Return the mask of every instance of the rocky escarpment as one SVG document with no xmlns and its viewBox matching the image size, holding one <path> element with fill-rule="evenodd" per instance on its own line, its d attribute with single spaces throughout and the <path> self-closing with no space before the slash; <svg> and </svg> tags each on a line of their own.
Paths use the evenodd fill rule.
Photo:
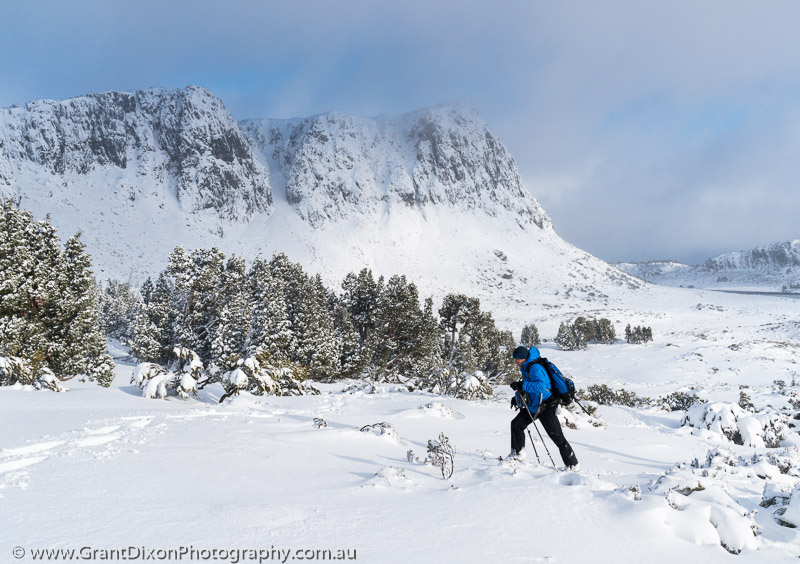
<svg viewBox="0 0 800 564">
<path fill-rule="evenodd" d="M 512 157 L 470 106 L 448 104 L 396 117 L 359 118 L 338 111 L 298 120 L 248 120 L 241 125 L 272 169 L 275 189 L 281 177 L 288 202 L 309 222 L 318 225 L 360 214 L 380 212 L 386 204 L 399 203 L 424 209 L 443 206 L 468 212 L 478 210 L 492 217 L 506 216 L 523 225 L 552 228 L 552 223 L 538 203 L 524 187 L 517 167 Z"/>
<path fill-rule="evenodd" d="M 142 191 L 172 193 L 179 200 L 181 209 L 190 212 L 213 208 L 224 218 L 243 221 L 256 211 L 269 211 L 273 205 L 268 172 L 253 156 L 249 142 L 219 99 L 203 88 L 189 87 L 183 90 L 153 89 L 128 93 L 106 92 L 58 102 L 45 100 L 0 110 L 0 188 L 7 196 L 30 189 L 30 184 L 44 185 L 53 184 L 50 189 L 60 189 L 59 177 L 94 179 L 111 191 L 126 183 L 128 196 L 134 200 Z"/>
</svg>

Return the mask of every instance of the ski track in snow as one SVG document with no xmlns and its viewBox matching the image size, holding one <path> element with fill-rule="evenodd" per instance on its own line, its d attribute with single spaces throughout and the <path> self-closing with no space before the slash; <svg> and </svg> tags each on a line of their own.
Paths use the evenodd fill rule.
<svg viewBox="0 0 800 564">
<path fill-rule="evenodd" d="M 118 420 L 121 424 L 104 424 L 112 421 L 91 422 L 91 426 L 63 433 L 56 437 L 47 437 L 52 440 L 32 443 L 27 445 L 0 449 L 0 498 L 3 489 L 12 486 L 27 487 L 30 479 L 29 474 L 32 468 L 52 458 L 69 457 L 80 459 L 101 459 L 114 455 L 124 446 L 132 449 L 132 445 L 141 445 L 146 439 L 146 434 L 142 431 L 153 421 L 154 415 L 140 417 L 123 417 Z M 35 454 L 43 456 L 30 456 Z"/>
</svg>

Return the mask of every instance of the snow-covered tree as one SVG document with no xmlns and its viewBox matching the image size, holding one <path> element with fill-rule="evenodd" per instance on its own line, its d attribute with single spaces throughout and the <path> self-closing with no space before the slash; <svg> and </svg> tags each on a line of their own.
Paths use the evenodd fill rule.
<svg viewBox="0 0 800 564">
<path fill-rule="evenodd" d="M 524 326 L 522 330 L 521 335 L 520 344 L 529 348 L 540 344 L 540 337 L 539 332 L 535 324 L 530 323 Z"/>
<path fill-rule="evenodd" d="M 379 369 L 386 372 L 408 374 L 415 359 L 418 358 L 421 350 L 419 344 L 424 314 L 420 307 L 418 292 L 415 284 L 408 282 L 405 276 L 392 276 L 387 283 L 379 304 L 377 333 L 378 339 L 374 362 Z"/>
<path fill-rule="evenodd" d="M 296 356 L 297 342 L 291 326 L 285 302 L 285 290 L 282 278 L 271 275 L 270 264 L 258 258 L 254 263 L 248 275 L 248 283 L 250 287 L 250 300 L 253 314 L 251 332 L 248 344 L 248 356 L 254 356 L 258 353 L 263 354 L 274 362 L 287 361 Z"/>
<path fill-rule="evenodd" d="M 49 221 L 35 221 L 30 213 L 22 211 L 11 200 L 0 204 L 0 355 L 22 359 L 33 375 L 63 380 L 82 374 L 103 385 L 108 385 L 112 377 L 113 362 L 105 351 L 105 340 L 99 328 L 96 307 L 95 285 L 91 270 L 91 261 L 77 235 L 71 238 L 63 251 L 55 230 Z"/>
<path fill-rule="evenodd" d="M 614 327 L 611 322 L 611 321 L 606 318 L 602 318 L 598 320 L 594 319 L 595 329 L 595 340 L 597 343 L 612 344 L 616 341 L 616 335 Z"/>
<path fill-rule="evenodd" d="M 469 346 L 469 326 L 475 323 L 480 314 L 480 301 L 476 298 L 470 298 L 462 294 L 449 294 L 444 297 L 443 303 L 438 312 L 440 317 L 440 325 L 445 333 L 445 346 L 448 363 L 458 370 L 469 370 L 474 368 L 473 352 Z"/>
<path fill-rule="evenodd" d="M 63 342 L 62 354 L 51 366 L 54 372 L 62 376 L 73 377 L 82 374 L 104 386 L 109 386 L 113 378 L 113 361 L 106 351 L 106 339 L 100 328 L 96 300 L 95 281 L 92 275 L 90 258 L 85 249 L 85 245 L 81 242 L 79 233 L 68 240 L 65 246 L 65 268 L 62 274 L 62 285 L 59 316 L 62 321 L 61 329 L 56 331 L 57 339 Z"/>
<path fill-rule="evenodd" d="M 555 340 L 556 344 L 563 350 L 574 350 L 578 347 L 576 338 L 572 326 L 566 322 L 562 322 L 559 327 Z"/>
<path fill-rule="evenodd" d="M 221 290 L 225 256 L 219 249 L 195 249 L 188 256 L 182 247 L 177 247 L 170 256 L 167 274 L 174 280 L 173 299 L 173 306 L 179 314 L 175 331 L 178 344 L 196 352 L 204 363 L 213 360 L 211 348 L 223 303 Z"/>
<path fill-rule="evenodd" d="M 308 281 L 304 288 L 303 297 L 299 306 L 295 321 L 296 333 L 298 337 L 298 361 L 309 370 L 312 377 L 316 379 L 330 379 L 340 377 L 341 369 L 339 362 L 341 355 L 341 345 L 337 338 L 331 313 L 328 309 L 327 296 L 321 278 L 317 277 Z"/>
<path fill-rule="evenodd" d="M 342 301 L 352 317 L 352 322 L 358 334 L 362 345 L 368 341 L 377 328 L 380 303 L 384 289 L 383 278 L 375 281 L 371 270 L 365 268 L 357 275 L 351 273 L 346 276 L 342 284 L 343 291 Z"/>
<path fill-rule="evenodd" d="M 131 353 L 141 361 L 162 364 L 168 363 L 172 359 L 174 347 L 178 344 L 176 334 L 177 321 L 180 314 L 174 306 L 173 294 L 175 283 L 166 273 L 162 271 L 149 294 L 142 311 L 138 316 L 134 324 L 133 339 L 131 343 Z"/>
<path fill-rule="evenodd" d="M 231 369 L 246 353 L 247 343 L 251 328 L 253 316 L 249 289 L 247 284 L 245 260 L 232 256 L 228 261 L 220 283 L 217 300 L 220 308 L 213 331 L 214 338 L 211 344 L 211 352 L 214 365 L 224 369 Z"/>
<path fill-rule="evenodd" d="M 142 307 L 142 299 L 129 283 L 109 279 L 98 291 L 98 303 L 99 321 L 101 328 L 108 337 L 117 339 L 124 343 L 128 343 L 133 336 L 133 329 L 136 319 Z M 152 291 L 152 282 L 150 282 L 150 291 Z"/>
</svg>

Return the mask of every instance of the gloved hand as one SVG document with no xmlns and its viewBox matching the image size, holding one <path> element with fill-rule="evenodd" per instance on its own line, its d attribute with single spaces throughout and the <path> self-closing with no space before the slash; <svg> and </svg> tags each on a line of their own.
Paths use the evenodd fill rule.
<svg viewBox="0 0 800 564">
<path fill-rule="evenodd" d="M 512 382 L 510 385 L 511 388 L 515 391 L 521 391 L 522 389 L 522 383 L 518 381 L 516 382 Z"/>
<path fill-rule="evenodd" d="M 511 400 L 511 407 L 512 409 L 516 409 L 518 408 L 516 400 L 516 397 L 512 397 Z"/>
</svg>

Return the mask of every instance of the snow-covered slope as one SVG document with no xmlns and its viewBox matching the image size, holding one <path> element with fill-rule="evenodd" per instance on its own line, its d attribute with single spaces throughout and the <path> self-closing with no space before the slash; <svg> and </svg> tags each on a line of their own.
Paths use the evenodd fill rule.
<svg viewBox="0 0 800 564">
<path fill-rule="evenodd" d="M 691 266 L 670 261 L 657 261 L 638 263 L 620 263 L 615 266 L 633 275 L 654 283 L 672 286 L 754 291 L 770 291 L 775 292 L 800 290 L 800 239 L 756 248 L 750 250 L 727 253 L 710 258 L 704 264 Z"/>
<path fill-rule="evenodd" d="M 37 102 L 0 111 L 0 191 L 21 198 L 21 206 L 41 217 L 48 213 L 64 237 L 81 229 L 100 278 L 112 277 L 140 281 L 164 268 L 169 250 L 180 244 L 189 248 L 213 246 L 249 258 L 281 251 L 336 286 L 348 272 L 368 267 L 383 275 L 406 274 L 429 296 L 457 290 L 486 299 L 490 308 L 543 306 L 567 301 L 608 303 L 645 284 L 561 240 L 541 206 L 524 187 L 513 158 L 470 106 L 449 104 L 396 117 L 362 118 L 336 112 L 295 120 L 252 120 L 237 124 L 217 98 L 204 89 L 191 87 L 181 91 L 152 90 L 130 93 L 108 93 L 59 102 Z"/>
</svg>

